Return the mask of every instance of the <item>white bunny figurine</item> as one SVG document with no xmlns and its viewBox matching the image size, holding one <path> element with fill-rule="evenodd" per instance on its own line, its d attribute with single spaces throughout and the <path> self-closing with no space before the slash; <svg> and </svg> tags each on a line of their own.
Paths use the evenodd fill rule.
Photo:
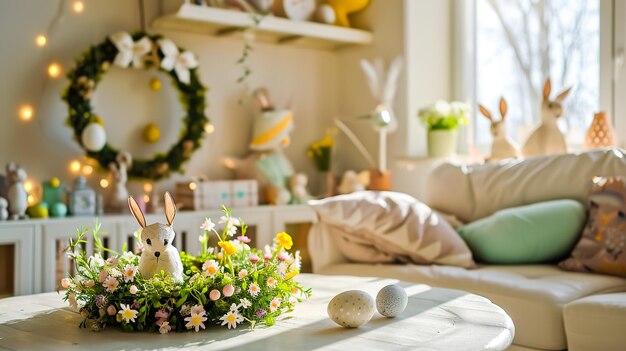
<svg viewBox="0 0 626 351">
<path fill-rule="evenodd" d="M 12 219 L 22 219 L 27 217 L 26 212 L 28 205 L 28 194 L 24 187 L 24 183 L 27 177 L 26 172 L 18 165 L 12 162 L 7 164 L 6 169 L 9 186 L 7 195 L 9 203 L 9 209 Z"/>
<path fill-rule="evenodd" d="M 504 98 L 500 97 L 499 107 L 501 118 L 498 122 L 495 120 L 488 109 L 486 109 L 483 105 L 479 104 L 479 110 L 484 116 L 490 120 L 491 124 L 490 129 L 493 139 L 492 141 L 491 154 L 488 161 L 495 161 L 503 159 L 520 157 L 520 153 L 519 146 L 507 136 L 505 119 L 507 111 L 507 104 Z"/>
<path fill-rule="evenodd" d="M 121 212 L 129 196 L 126 186 L 127 180 L 127 170 L 132 166 L 132 156 L 127 152 L 119 152 L 116 158 L 116 162 L 109 163 L 110 175 L 110 182 L 112 185 L 109 197 L 107 201 L 107 211 L 112 212 Z"/>
<path fill-rule="evenodd" d="M 172 244 L 175 237 L 175 233 L 172 227 L 173 220 L 176 214 L 176 208 L 173 200 L 170 194 L 166 192 L 164 197 L 165 215 L 168 224 L 154 223 L 150 225 L 146 225 L 145 217 L 133 197 L 128 197 L 128 204 L 131 211 L 138 222 L 142 229 L 140 237 L 142 245 L 142 253 L 140 257 L 139 271 L 144 278 L 148 279 L 163 271 L 171 275 L 175 281 L 183 281 L 183 267 L 178 251 Z"/>
<path fill-rule="evenodd" d="M 541 124 L 535 129 L 526 142 L 522 150 L 522 154 L 526 157 L 551 154 L 562 154 L 567 152 L 565 137 L 558 127 L 557 122 L 558 118 L 562 115 L 563 111 L 562 103 L 569 93 L 572 88 L 568 88 L 559 94 L 555 100 L 550 100 L 551 84 L 550 78 L 544 83 L 543 94 L 543 100 L 541 110 Z"/>
<path fill-rule="evenodd" d="M 8 207 L 8 202 L 5 198 L 1 197 L 0 198 L 0 221 L 3 221 L 8 219 L 9 218 Z"/>
</svg>

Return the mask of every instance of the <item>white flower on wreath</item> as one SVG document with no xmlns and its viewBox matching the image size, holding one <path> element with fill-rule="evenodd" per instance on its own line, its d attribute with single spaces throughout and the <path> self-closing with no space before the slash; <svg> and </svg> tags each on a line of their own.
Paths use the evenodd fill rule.
<svg viewBox="0 0 626 351">
<path fill-rule="evenodd" d="M 175 43 L 168 39 L 160 39 L 158 43 L 164 56 L 160 63 L 161 68 L 167 71 L 174 70 L 179 80 L 186 84 L 190 84 L 190 70 L 195 68 L 198 66 L 198 62 L 193 53 L 186 51 L 180 53 Z"/>
<path fill-rule="evenodd" d="M 237 309 L 235 304 L 232 304 L 236 307 L 234 309 L 231 305 L 231 307 L 230 311 L 226 313 L 226 314 L 219 318 L 222 322 L 221 324 L 222 326 L 227 325 L 229 329 L 238 327 L 237 326 L 237 324 L 243 322 L 244 319 L 243 316 L 239 315 L 238 309 Z"/>
<path fill-rule="evenodd" d="M 118 66 L 125 68 L 129 66 L 131 63 L 134 68 L 144 68 L 144 56 L 151 51 L 152 42 L 148 37 L 144 37 L 135 42 L 130 34 L 126 32 L 120 32 L 113 35 L 109 38 L 114 44 L 118 51 L 113 63 Z"/>
</svg>

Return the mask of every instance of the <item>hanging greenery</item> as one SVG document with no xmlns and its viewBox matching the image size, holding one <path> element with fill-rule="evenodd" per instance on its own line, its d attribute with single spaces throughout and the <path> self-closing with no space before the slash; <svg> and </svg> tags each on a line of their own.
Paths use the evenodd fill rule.
<svg viewBox="0 0 626 351">
<path fill-rule="evenodd" d="M 132 167 L 128 172 L 129 177 L 156 180 L 167 178 L 173 172 L 184 173 L 183 165 L 200 146 L 209 120 L 205 115 L 205 95 L 207 88 L 200 82 L 197 71 L 198 63 L 193 54 L 178 47 L 170 40 L 158 35 L 152 35 L 141 32 L 132 35 L 122 32 L 109 37 L 99 44 L 90 48 L 77 59 L 75 68 L 68 73 L 69 85 L 63 94 L 63 100 L 67 102 L 69 109 L 68 125 L 73 129 L 75 139 L 85 150 L 87 156 L 96 160 L 105 170 L 115 159 L 120 150 L 106 142 L 99 150 L 85 147 L 83 132 L 90 123 L 104 123 L 94 112 L 91 103 L 91 98 L 95 89 L 111 65 L 125 68 L 130 67 L 137 69 L 157 69 L 168 74 L 172 78 L 174 87 L 179 91 L 180 102 L 186 112 L 178 141 L 166 152 L 157 154 L 151 159 L 134 159 Z"/>
</svg>

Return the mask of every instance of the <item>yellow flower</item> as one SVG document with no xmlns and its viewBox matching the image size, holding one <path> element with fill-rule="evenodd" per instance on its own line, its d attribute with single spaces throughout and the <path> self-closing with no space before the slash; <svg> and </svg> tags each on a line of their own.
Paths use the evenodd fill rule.
<svg viewBox="0 0 626 351">
<path fill-rule="evenodd" d="M 276 238 L 279 245 L 283 247 L 287 250 L 291 249 L 293 242 L 291 236 L 285 232 L 281 232 L 276 235 Z"/>
<path fill-rule="evenodd" d="M 300 273 L 299 270 L 293 270 L 284 277 L 284 281 L 290 280 L 291 279 Z"/>
<path fill-rule="evenodd" d="M 224 241 L 220 241 L 222 242 L 218 242 L 218 244 L 226 253 L 229 256 L 233 254 L 237 251 L 237 248 L 230 242 Z"/>
</svg>

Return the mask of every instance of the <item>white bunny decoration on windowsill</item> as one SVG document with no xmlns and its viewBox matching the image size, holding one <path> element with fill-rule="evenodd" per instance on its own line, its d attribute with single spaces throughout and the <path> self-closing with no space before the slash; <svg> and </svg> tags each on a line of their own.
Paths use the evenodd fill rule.
<svg viewBox="0 0 626 351">
<path fill-rule="evenodd" d="M 168 224 L 154 223 L 147 226 L 144 215 L 133 197 L 128 197 L 128 204 L 131 211 L 142 229 L 140 237 L 142 246 L 142 252 L 139 265 L 139 271 L 144 278 L 148 279 L 162 271 L 171 275 L 175 281 L 183 281 L 183 267 L 178 250 L 172 244 L 175 237 L 175 233 L 172 227 L 173 220 L 176 214 L 176 207 L 170 194 L 167 191 L 164 196 L 165 215 Z"/>
<path fill-rule="evenodd" d="M 567 152 L 565 137 L 559 128 L 557 122 L 559 117 L 561 117 L 563 110 L 562 102 L 570 92 L 572 88 L 568 88 L 559 94 L 554 101 L 550 99 L 551 85 L 550 79 L 547 79 L 544 85 L 543 92 L 543 100 L 541 108 L 541 124 L 535 129 L 526 142 L 522 150 L 522 154 L 526 157 L 553 154 L 563 154 Z"/>
<path fill-rule="evenodd" d="M 507 104 L 505 99 L 501 96 L 499 103 L 499 109 L 501 117 L 500 121 L 496 121 L 487 108 L 480 104 L 479 107 L 480 112 L 491 122 L 490 131 L 492 135 L 492 139 L 491 154 L 487 161 L 496 161 L 509 158 L 517 158 L 521 156 L 519 146 L 512 140 L 508 136 L 506 130 L 505 118 L 507 113 Z"/>
</svg>

